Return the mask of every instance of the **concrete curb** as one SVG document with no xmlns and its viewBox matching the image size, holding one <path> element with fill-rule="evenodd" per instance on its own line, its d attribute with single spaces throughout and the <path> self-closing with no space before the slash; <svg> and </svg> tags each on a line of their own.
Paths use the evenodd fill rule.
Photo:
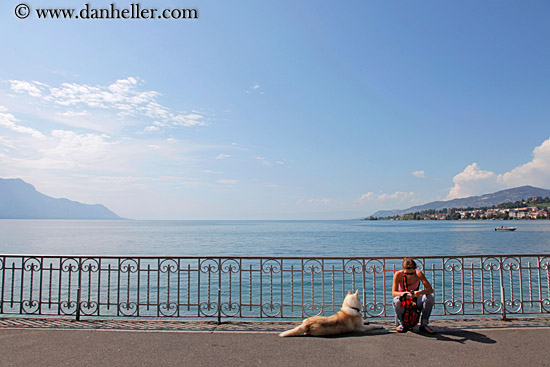
<svg viewBox="0 0 550 367">
<path fill-rule="evenodd" d="M 11 317 L 1 317 L 0 322 L 0 329 L 45 329 L 68 330 L 108 330 L 131 331 L 186 332 L 207 332 L 212 333 L 221 332 L 277 333 L 298 325 L 300 321 L 226 321 L 219 325 L 214 321 L 170 319 L 162 320 L 110 319 L 102 319 L 90 318 L 77 321 L 73 319 L 57 318 Z M 537 317 L 512 317 L 505 322 L 498 318 L 471 318 L 467 319 L 451 318 L 445 318 L 433 319 L 431 324 L 436 330 L 440 329 L 451 330 L 509 329 L 520 328 L 550 328 L 550 316 L 539 316 Z M 394 331 L 394 320 L 371 320 L 371 323 L 383 326 L 382 332 Z"/>
</svg>

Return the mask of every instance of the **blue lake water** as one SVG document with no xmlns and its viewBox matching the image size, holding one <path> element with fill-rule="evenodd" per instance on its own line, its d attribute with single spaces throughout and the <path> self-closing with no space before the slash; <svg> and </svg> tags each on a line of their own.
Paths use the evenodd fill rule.
<svg viewBox="0 0 550 367">
<path fill-rule="evenodd" d="M 509 254 L 550 254 L 550 221 L 361 221 L 357 220 L 341 221 L 91 221 L 59 220 L 0 220 L 0 254 L 123 256 L 303 256 L 367 257 L 390 256 L 431 256 Z M 495 232 L 494 228 L 501 225 L 517 226 L 518 230 L 514 232 Z"/>
</svg>

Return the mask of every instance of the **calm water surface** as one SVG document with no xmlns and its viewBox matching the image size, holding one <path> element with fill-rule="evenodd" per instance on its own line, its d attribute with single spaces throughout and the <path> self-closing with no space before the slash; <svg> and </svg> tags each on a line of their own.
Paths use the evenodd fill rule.
<svg viewBox="0 0 550 367">
<path fill-rule="evenodd" d="M 0 254 L 66 255 L 183 256 L 400 256 L 503 254 L 550 254 L 550 221 L 363 221 L 354 220 L 346 221 L 91 221 L 57 220 L 0 220 Z M 517 226 L 518 230 L 514 232 L 495 232 L 494 228 L 501 225 Z"/>
</svg>

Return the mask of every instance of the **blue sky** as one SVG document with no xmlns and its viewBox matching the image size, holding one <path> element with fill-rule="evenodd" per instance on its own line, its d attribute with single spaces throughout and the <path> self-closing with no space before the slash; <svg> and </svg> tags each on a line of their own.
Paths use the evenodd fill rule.
<svg viewBox="0 0 550 367">
<path fill-rule="evenodd" d="M 380 209 L 404 208 L 426 202 L 480 194 L 527 184 L 550 189 L 550 3 L 546 1 L 420 1 L 278 2 L 254 1 L 141 1 L 142 8 L 197 8 L 198 20 L 41 20 L 32 15 L 22 21 L 13 14 L 19 1 L 10 0 L 0 5 L 0 178 L 22 178 L 47 195 L 91 203 L 103 203 L 121 216 L 137 219 L 343 219 L 367 216 Z M 86 2 L 95 8 L 109 7 L 110 1 L 53 1 L 26 0 L 30 7 L 82 8 Z M 117 1 L 117 8 L 129 7 L 129 1 Z"/>
</svg>

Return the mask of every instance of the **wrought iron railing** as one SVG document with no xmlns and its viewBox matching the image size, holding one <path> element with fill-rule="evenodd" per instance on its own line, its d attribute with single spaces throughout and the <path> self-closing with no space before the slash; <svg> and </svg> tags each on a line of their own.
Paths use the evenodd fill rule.
<svg viewBox="0 0 550 367">
<path fill-rule="evenodd" d="M 394 271 L 401 269 L 401 258 L 389 257 L 380 258 L 210 257 L 75 257 L 11 255 L 1 255 L 0 260 L 0 315 L 37 315 L 86 317 L 140 317 L 227 318 L 247 319 L 254 318 L 302 318 L 318 314 L 327 315 L 337 311 L 347 290 L 359 289 L 362 296 L 364 317 L 393 317 L 391 289 Z M 492 256 L 418 257 L 417 261 L 435 290 L 436 305 L 432 315 L 471 315 L 542 314 L 550 312 L 550 255 L 498 255 Z"/>
</svg>

